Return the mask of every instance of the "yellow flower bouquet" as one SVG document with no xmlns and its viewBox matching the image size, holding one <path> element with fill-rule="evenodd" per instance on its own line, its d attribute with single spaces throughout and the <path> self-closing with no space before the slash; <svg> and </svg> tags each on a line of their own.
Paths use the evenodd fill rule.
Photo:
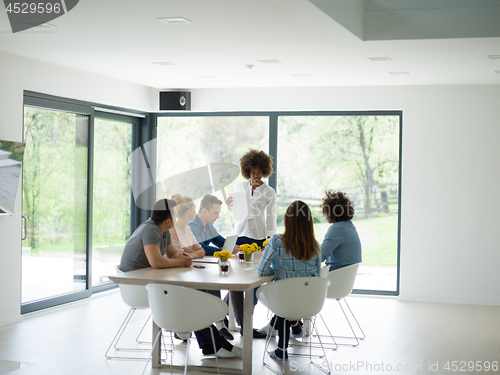
<svg viewBox="0 0 500 375">
<path fill-rule="evenodd" d="M 214 252 L 213 256 L 218 258 L 222 261 L 220 262 L 226 262 L 228 258 L 232 258 L 232 253 L 226 250 L 222 250 L 224 251 L 218 251 Z"/>
<path fill-rule="evenodd" d="M 246 244 L 240 245 L 240 251 L 242 251 L 245 255 L 245 261 L 247 262 L 251 262 L 253 257 L 253 253 L 258 251 L 262 249 L 255 243 L 250 244 Z"/>
<path fill-rule="evenodd" d="M 270 238 L 267 238 L 263 243 L 263 247 L 266 247 L 267 243 L 268 243 Z"/>
</svg>

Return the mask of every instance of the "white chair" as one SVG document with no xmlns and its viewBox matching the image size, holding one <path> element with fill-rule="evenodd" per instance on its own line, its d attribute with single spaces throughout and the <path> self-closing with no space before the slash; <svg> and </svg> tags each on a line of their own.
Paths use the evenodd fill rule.
<svg viewBox="0 0 500 375">
<path fill-rule="evenodd" d="M 210 294 L 193 289 L 179 286 L 162 284 L 148 284 L 146 288 L 148 292 L 148 297 L 154 321 L 161 329 L 172 332 L 188 333 L 200 330 L 211 326 L 210 330 L 215 353 L 217 352 L 211 323 L 224 319 L 228 311 L 228 306 L 220 299 Z M 186 375 L 188 366 L 190 339 L 188 334 L 184 372 Z M 162 330 L 160 330 L 153 344 L 154 351 L 158 341 L 162 335 Z M 220 374 L 219 366 L 217 357 L 215 356 L 218 373 Z M 171 357 L 171 373 L 173 369 L 172 356 Z"/>
<path fill-rule="evenodd" d="M 261 303 L 278 316 L 282 317 L 289 321 L 311 318 L 320 312 L 324 303 L 329 282 L 327 279 L 318 277 L 298 277 L 274 281 L 260 287 L 257 292 L 257 297 Z M 263 362 L 265 367 L 280 375 L 284 374 L 285 368 L 285 359 L 283 359 L 282 372 L 275 371 L 266 361 L 267 350 L 272 336 L 268 334 L 266 340 Z M 330 368 L 328 364 L 328 372 L 321 366 L 317 366 L 325 373 L 330 374 Z M 311 346 L 309 346 L 309 359 L 314 366 L 312 359 Z M 323 348 L 323 353 L 326 359 L 326 354 Z M 316 328 L 313 323 L 313 330 Z"/>
<path fill-rule="evenodd" d="M 321 336 L 323 337 L 331 337 L 336 350 L 338 345 L 346 345 L 355 347 L 359 345 L 359 340 L 365 339 L 365 335 L 353 313 L 345 299 L 353 290 L 355 280 L 360 263 L 358 263 L 328 272 L 330 267 L 324 267 L 322 270 L 322 277 L 326 276 L 330 282 L 326 298 L 337 300 L 349 326 L 353 336 L 336 336 L 332 334 L 320 312 L 320 317 L 327 329 L 329 336 Z M 357 342 L 354 344 L 349 344 L 336 342 L 334 338 L 353 339 Z M 354 322 L 355 322 L 361 335 L 358 336 L 353 328 Z M 350 314 L 351 318 L 346 314 L 346 311 L 343 307 L 341 302 L 344 302 Z"/>
<path fill-rule="evenodd" d="M 130 306 L 130 310 L 111 343 L 105 355 L 107 359 L 139 360 L 147 360 L 143 357 L 112 356 L 109 353 L 112 348 L 116 351 L 135 352 L 149 352 L 151 347 L 145 348 L 132 348 L 120 347 L 118 344 L 126 328 L 137 309 L 148 309 L 149 307 L 148 295 L 145 286 L 139 285 L 135 285 L 119 284 L 119 288 L 122 299 L 126 305 Z M 136 339 L 139 344 L 143 343 L 138 340 L 145 326 L 149 320 L 149 317 L 143 326 Z M 122 272 L 117 265 L 116 268 L 117 274 L 122 273 Z"/>
</svg>

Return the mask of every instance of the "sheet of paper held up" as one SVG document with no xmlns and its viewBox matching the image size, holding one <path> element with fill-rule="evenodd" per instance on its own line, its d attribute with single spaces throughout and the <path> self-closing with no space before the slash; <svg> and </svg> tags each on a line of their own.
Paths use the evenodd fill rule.
<svg viewBox="0 0 500 375">
<path fill-rule="evenodd" d="M 242 221 L 246 219 L 249 213 L 247 200 L 245 192 L 234 192 L 229 194 L 229 196 L 232 200 L 233 204 L 231 210 L 235 221 Z"/>
</svg>

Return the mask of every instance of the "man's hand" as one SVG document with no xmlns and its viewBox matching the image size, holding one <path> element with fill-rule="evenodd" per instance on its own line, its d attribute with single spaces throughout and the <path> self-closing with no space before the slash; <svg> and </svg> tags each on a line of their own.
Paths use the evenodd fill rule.
<svg viewBox="0 0 500 375">
<path fill-rule="evenodd" d="M 233 197 L 229 197 L 226 201 L 227 206 L 228 204 L 229 209 L 232 209 L 233 203 Z"/>
<path fill-rule="evenodd" d="M 238 252 L 240 248 L 238 245 L 235 245 L 233 250 L 232 253 L 233 254 L 239 253 Z"/>
<path fill-rule="evenodd" d="M 166 268 L 181 267 L 187 267 L 191 266 L 192 262 L 192 258 L 188 255 L 182 251 L 176 251 L 173 245 L 171 243 L 167 248 L 167 254 L 164 256 L 161 255 L 160 248 L 156 245 L 146 245 L 144 249 L 146 256 L 151 266 L 156 269 Z"/>
<path fill-rule="evenodd" d="M 179 252 L 179 254 L 178 258 L 182 263 L 184 267 L 190 267 L 192 264 L 193 258 L 185 253 L 181 252 Z"/>
</svg>

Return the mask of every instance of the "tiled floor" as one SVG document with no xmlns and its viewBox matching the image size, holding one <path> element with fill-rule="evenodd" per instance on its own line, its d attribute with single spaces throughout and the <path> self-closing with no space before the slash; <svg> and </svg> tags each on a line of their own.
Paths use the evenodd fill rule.
<svg viewBox="0 0 500 375">
<path fill-rule="evenodd" d="M 357 348 L 342 346 L 336 351 L 328 351 L 327 360 L 321 359 L 318 365 L 325 368 L 327 363 L 331 365 L 333 374 L 382 374 L 386 373 L 409 374 L 494 374 L 500 371 L 479 371 L 479 363 L 493 365 L 500 362 L 500 306 L 483 306 L 400 302 L 395 299 L 352 296 L 348 300 L 367 337 Z M 142 373 L 145 362 L 112 360 L 105 359 L 104 354 L 128 311 L 117 290 L 98 294 L 87 300 L 27 316 L 21 323 L 0 327 L 0 374 L 27 375 L 75 375 L 110 374 L 129 375 Z M 347 330 L 335 301 L 327 301 L 322 314 L 336 333 L 343 334 Z M 322 373 L 308 365 L 305 358 L 292 357 L 288 364 L 287 374 Z M 273 374 L 261 364 L 264 340 L 254 340 L 253 374 Z M 144 310 L 135 317 L 124 340 L 124 345 L 135 345 L 135 338 L 148 314 Z M 256 306 L 254 326 L 259 327 L 266 322 L 266 310 L 260 305 Z M 213 361 L 202 356 L 194 340 L 189 354 L 192 361 Z M 149 375 L 153 374 L 170 373 L 169 369 L 153 370 L 148 366 L 145 373 Z M 183 354 L 183 344 L 177 340 L 177 355 Z M 239 344 L 239 335 L 235 334 L 235 345 Z M 143 338 L 149 339 L 149 326 Z M 229 365 L 232 360 L 222 360 Z M 458 371 L 452 371 L 455 363 Z"/>
</svg>

